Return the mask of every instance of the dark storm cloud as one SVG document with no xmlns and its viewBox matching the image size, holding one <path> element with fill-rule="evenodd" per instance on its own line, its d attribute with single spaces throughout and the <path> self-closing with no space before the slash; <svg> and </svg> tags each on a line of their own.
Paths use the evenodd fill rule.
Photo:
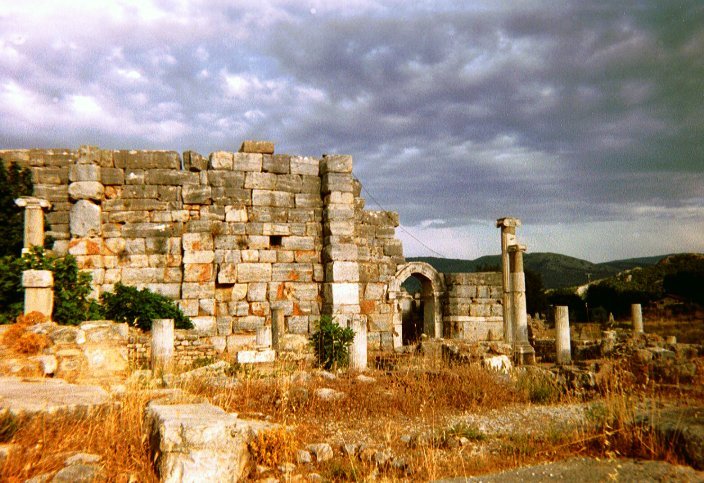
<svg viewBox="0 0 704 483">
<path fill-rule="evenodd" d="M 268 47 L 283 71 L 302 82 L 328 92 L 334 107 L 316 111 L 315 124 L 305 123 L 289 133 L 303 146 L 316 140 L 316 136 L 356 155 L 359 173 L 368 187 L 405 214 L 408 224 L 439 217 L 460 225 L 470 215 L 489 218 L 500 212 L 519 212 L 534 223 L 552 220 L 606 220 L 624 215 L 618 205 L 655 202 L 665 205 L 678 205 L 677 199 L 701 196 L 704 135 L 704 62 L 704 11 L 696 3 L 661 8 L 656 2 L 639 3 L 627 8 L 616 6 L 598 7 L 580 2 L 566 9 L 490 13 L 467 11 L 386 18 L 323 19 L 313 30 L 295 22 L 277 29 Z M 398 163 L 405 148 L 414 148 L 415 154 Z M 409 199 L 422 201 L 416 210 L 407 210 Z M 677 174 L 685 172 L 693 182 L 680 182 Z M 509 138 L 498 151 L 494 146 L 502 138 Z M 678 184 L 672 190 L 667 178 Z"/>
<path fill-rule="evenodd" d="M 404 225 L 459 227 L 509 214 L 521 217 L 527 225 L 613 223 L 651 218 L 704 225 L 704 8 L 699 2 L 571 2 L 531 1 L 509 4 L 498 2 L 409 2 L 358 0 L 353 2 L 247 1 L 135 2 L 126 0 L 104 4 L 44 2 L 32 9 L 13 4 L 0 15 L 0 143 L 3 147 L 100 145 L 106 147 L 213 150 L 236 149 L 243 138 L 275 139 L 278 151 L 319 155 L 326 152 L 350 153 L 355 156 L 355 172 L 371 196 L 386 208 L 399 211 Z"/>
</svg>

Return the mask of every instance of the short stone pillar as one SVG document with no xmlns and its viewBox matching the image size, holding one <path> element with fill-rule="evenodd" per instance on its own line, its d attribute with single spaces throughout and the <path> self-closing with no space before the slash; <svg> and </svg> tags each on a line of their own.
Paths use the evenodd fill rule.
<svg viewBox="0 0 704 483">
<path fill-rule="evenodd" d="M 268 325 L 256 328 L 256 346 L 263 348 L 272 348 L 272 327 Z"/>
<path fill-rule="evenodd" d="M 633 325 L 633 330 L 635 334 L 644 333 L 644 328 L 643 324 L 641 304 L 631 304 L 631 313 Z"/>
<path fill-rule="evenodd" d="M 363 371 L 367 369 L 367 322 L 365 316 L 352 316 L 349 321 L 350 326 L 354 332 L 354 339 L 349 349 L 350 353 L 350 369 L 358 371 Z"/>
<path fill-rule="evenodd" d="M 567 306 L 555 306 L 556 352 L 556 362 L 559 364 L 567 364 L 571 363 L 571 343 L 570 336 L 569 311 Z"/>
<path fill-rule="evenodd" d="M 54 281 L 52 272 L 48 270 L 25 270 L 22 275 L 22 285 L 25 291 L 24 310 L 25 314 L 36 311 L 41 313 L 51 320 L 53 309 L 53 289 Z"/>
<path fill-rule="evenodd" d="M 280 308 L 272 308 L 271 327 L 271 345 L 274 350 L 279 351 L 281 346 L 283 337 L 285 334 L 285 327 L 284 310 Z"/>
<path fill-rule="evenodd" d="M 501 246 L 502 268 L 502 280 L 503 290 L 502 301 L 503 319 L 504 341 L 507 343 L 513 343 L 515 322 L 513 320 L 512 297 L 511 290 L 510 263 L 508 249 L 509 246 L 516 244 L 516 227 L 521 225 L 520 220 L 516 218 L 507 217 L 496 220 L 496 226 L 501 228 Z"/>
<path fill-rule="evenodd" d="M 527 306 L 525 292 L 525 276 L 523 266 L 523 253 L 527 248 L 522 245 L 511 245 L 508 250 L 510 257 L 511 293 L 514 327 L 514 358 L 517 364 L 522 365 L 535 363 L 535 351 L 528 339 Z"/>
<path fill-rule="evenodd" d="M 25 208 L 24 225 L 24 238 L 23 253 L 25 253 L 33 246 L 44 246 L 44 216 L 43 209 L 52 207 L 50 202 L 40 198 L 24 196 L 15 200 L 15 205 Z"/>
<path fill-rule="evenodd" d="M 154 374 L 159 371 L 168 372 L 173 368 L 174 358 L 174 319 L 156 319 L 152 321 L 151 334 L 151 368 Z"/>
</svg>

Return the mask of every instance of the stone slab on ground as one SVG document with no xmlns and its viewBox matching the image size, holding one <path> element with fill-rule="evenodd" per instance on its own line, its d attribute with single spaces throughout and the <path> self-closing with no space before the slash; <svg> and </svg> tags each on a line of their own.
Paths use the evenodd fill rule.
<svg viewBox="0 0 704 483">
<path fill-rule="evenodd" d="M 645 423 L 652 426 L 657 433 L 665 440 L 670 442 L 685 457 L 687 462 L 699 470 L 704 470 L 704 407 L 688 407 L 686 408 L 674 408 L 666 409 L 661 412 L 643 418 Z"/>
<path fill-rule="evenodd" d="M 99 386 L 71 384 L 59 379 L 26 379 L 11 377 L 0 377 L 0 412 L 7 410 L 16 415 L 29 415 L 40 413 L 74 415 L 80 416 L 90 414 L 95 410 L 103 408 L 112 403 L 109 394 Z"/>
<path fill-rule="evenodd" d="M 508 483 L 530 481 L 571 481 L 588 482 L 621 481 L 655 482 L 664 481 L 704 481 L 704 473 L 687 466 L 675 465 L 666 462 L 625 459 L 603 460 L 592 458 L 571 458 L 566 460 L 538 465 L 529 466 L 492 474 L 488 474 L 472 477 L 460 477 L 438 480 L 443 483 L 480 482 Z"/>
<path fill-rule="evenodd" d="M 150 403 L 145 414 L 145 427 L 148 434 L 150 450 L 154 458 L 161 482 L 208 482 L 237 481 L 243 477 L 249 459 L 248 442 L 259 431 L 275 426 L 267 422 L 240 420 L 236 414 L 227 413 L 222 409 L 207 403 L 196 404 L 163 405 Z"/>
</svg>

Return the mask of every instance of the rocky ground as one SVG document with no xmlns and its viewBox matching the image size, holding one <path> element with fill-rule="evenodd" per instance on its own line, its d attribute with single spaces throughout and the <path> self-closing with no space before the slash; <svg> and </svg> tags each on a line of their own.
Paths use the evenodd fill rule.
<svg viewBox="0 0 704 483">
<path fill-rule="evenodd" d="M 501 364 L 490 370 L 491 359 L 504 357 L 502 345 L 493 343 L 480 348 L 442 348 L 441 342 L 408 356 L 371 355 L 376 364 L 364 374 L 332 373 L 298 365 L 240 366 L 224 360 L 185 372 L 154 377 L 149 371 L 134 371 L 128 378 L 99 385 L 71 384 L 55 378 L 11 376 L 0 377 L 0 476 L 3 481 L 124 481 L 188 480 L 187 474 L 198 475 L 198 481 L 220 481 L 233 478 L 267 481 L 381 480 L 386 481 L 545 481 L 704 481 L 704 394 L 701 383 L 701 348 L 688 345 L 669 346 L 651 336 L 638 343 L 629 338 L 621 343 L 602 345 L 612 357 L 589 360 L 564 368 L 545 363 L 530 369 L 514 369 Z M 27 367 L 21 356 L 0 348 L 13 363 L 4 367 Z"/>
</svg>

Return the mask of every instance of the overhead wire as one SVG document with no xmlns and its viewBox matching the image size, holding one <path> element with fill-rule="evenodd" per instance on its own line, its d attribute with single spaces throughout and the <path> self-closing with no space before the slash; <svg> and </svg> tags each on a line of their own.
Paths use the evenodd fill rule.
<svg viewBox="0 0 704 483">
<path fill-rule="evenodd" d="M 430 247 L 406 229 L 401 225 L 399 225 L 399 229 L 429 251 L 441 258 L 447 258 L 446 256 L 437 251 Z M 353 173 L 353 178 L 360 183 L 361 188 L 370 199 L 383 211 L 390 211 L 385 208 L 372 194 L 361 182 Z"/>
</svg>

